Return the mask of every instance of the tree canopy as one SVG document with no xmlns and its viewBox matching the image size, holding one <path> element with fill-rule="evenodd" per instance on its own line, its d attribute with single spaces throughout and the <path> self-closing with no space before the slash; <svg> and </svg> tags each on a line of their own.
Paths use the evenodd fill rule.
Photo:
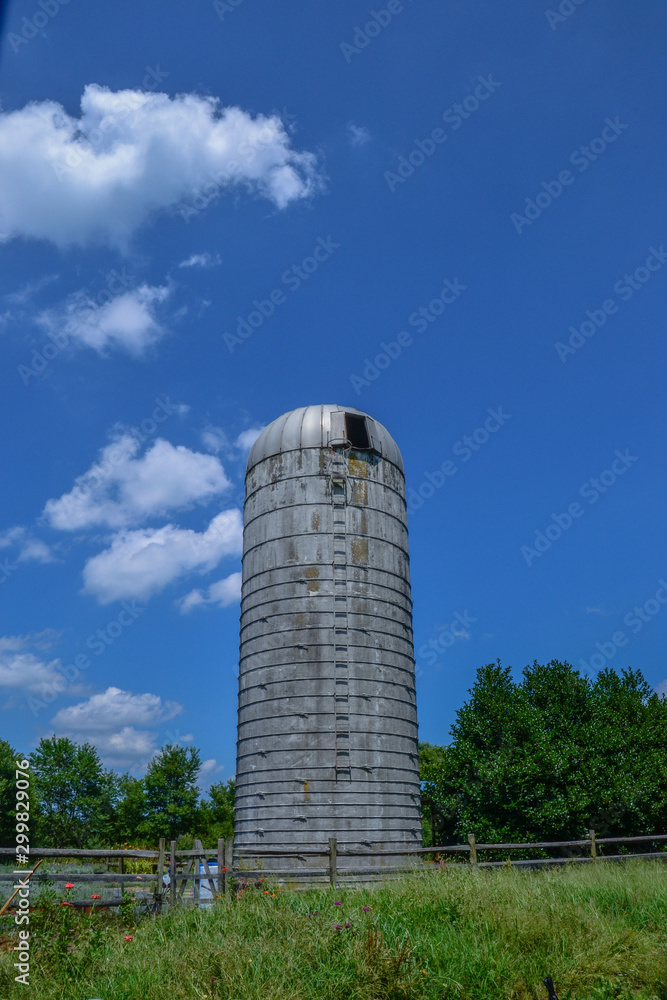
<svg viewBox="0 0 667 1000">
<path fill-rule="evenodd" d="M 114 810 L 115 784 L 113 772 L 103 769 L 97 750 L 89 743 L 78 745 L 66 737 L 53 737 L 41 740 L 37 748 L 30 756 L 31 792 L 31 811 L 36 821 L 35 842 L 60 847 L 72 846 L 79 848 L 108 843 L 112 834 Z"/>
<path fill-rule="evenodd" d="M 516 682 L 509 668 L 490 663 L 479 670 L 468 701 L 458 710 L 450 744 L 438 758 L 433 747 L 425 746 L 422 776 L 424 798 L 429 803 L 439 839 L 464 842 L 468 831 L 486 841 L 578 839 L 592 827 L 601 835 L 625 835 L 667 831 L 667 699 L 656 694 L 638 670 L 602 670 L 593 681 L 567 663 L 555 660 L 546 665 L 532 664 Z"/>
</svg>

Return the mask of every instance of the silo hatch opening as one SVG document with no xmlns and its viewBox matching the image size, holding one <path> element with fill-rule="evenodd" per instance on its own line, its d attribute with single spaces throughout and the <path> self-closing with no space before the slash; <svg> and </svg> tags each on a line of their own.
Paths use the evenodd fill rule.
<svg viewBox="0 0 667 1000">
<path fill-rule="evenodd" d="M 365 417 L 358 415 L 349 413 L 345 413 L 346 436 L 353 449 L 362 450 L 371 450 L 371 445 L 370 438 Z"/>
</svg>

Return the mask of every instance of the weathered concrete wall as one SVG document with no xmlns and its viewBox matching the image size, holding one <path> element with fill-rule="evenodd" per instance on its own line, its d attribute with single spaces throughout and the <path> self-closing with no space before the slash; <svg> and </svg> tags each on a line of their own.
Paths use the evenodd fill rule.
<svg viewBox="0 0 667 1000">
<path fill-rule="evenodd" d="M 369 451 L 352 451 L 337 446 L 297 448 L 257 460 L 249 469 L 246 482 L 238 726 L 236 848 L 322 844 L 331 835 L 348 846 L 420 845 L 421 833 L 416 706 L 404 476 L 397 464 Z"/>
</svg>

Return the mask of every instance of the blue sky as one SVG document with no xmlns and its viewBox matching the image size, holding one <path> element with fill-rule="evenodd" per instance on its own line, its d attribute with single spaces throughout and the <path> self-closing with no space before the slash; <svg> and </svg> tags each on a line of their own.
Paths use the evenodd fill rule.
<svg viewBox="0 0 667 1000">
<path fill-rule="evenodd" d="M 18 0 L 8 3 L 0 60 L 0 332 L 3 346 L 0 673 L 2 735 L 24 751 L 53 732 L 95 742 L 108 765 L 140 772 L 156 746 L 190 740 L 202 749 L 208 781 L 234 775 L 240 503 L 246 452 L 257 430 L 288 409 L 329 401 L 366 410 L 389 428 L 403 452 L 411 501 L 410 530 L 421 738 L 442 744 L 479 666 L 498 658 L 518 671 L 534 660 L 566 659 L 593 675 L 603 665 L 640 667 L 651 684 L 667 690 L 663 652 L 667 631 L 665 490 L 664 311 L 667 288 L 664 103 L 667 12 L 657 0 L 498 4 L 401 0 L 330 5 L 294 0 L 287 7 L 259 0 L 95 4 Z"/>
</svg>

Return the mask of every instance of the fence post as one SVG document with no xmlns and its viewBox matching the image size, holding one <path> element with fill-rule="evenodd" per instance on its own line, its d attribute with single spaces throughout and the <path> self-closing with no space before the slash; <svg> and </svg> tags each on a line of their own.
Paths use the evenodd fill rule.
<svg viewBox="0 0 667 1000">
<path fill-rule="evenodd" d="M 329 855 L 330 877 L 331 887 L 335 889 L 337 878 L 337 838 L 331 837 L 329 840 Z"/>
<path fill-rule="evenodd" d="M 474 865 L 477 864 L 477 855 L 475 835 L 473 833 L 469 833 L 467 837 L 470 847 L 470 863 Z"/>
<path fill-rule="evenodd" d="M 155 896 L 157 902 L 162 902 L 164 888 L 163 877 L 164 873 L 165 851 L 165 838 L 160 838 L 159 843 L 159 853 L 157 867 L 157 882 Z"/>
<path fill-rule="evenodd" d="M 217 881 L 218 885 L 218 893 L 221 894 L 225 892 L 225 882 L 223 869 L 224 865 L 224 839 L 218 839 L 217 854 L 217 861 L 218 877 Z"/>
<path fill-rule="evenodd" d="M 230 880 L 233 869 L 234 849 L 234 839 L 233 838 L 226 838 L 224 846 L 224 865 L 227 869 L 227 873 L 224 873 L 225 879 L 222 891 L 227 892 L 228 877 Z"/>
<path fill-rule="evenodd" d="M 176 841 L 172 839 L 170 847 L 170 904 L 173 906 L 176 902 Z"/>
<path fill-rule="evenodd" d="M 194 906 L 198 908 L 200 900 L 200 881 L 196 876 L 193 881 L 193 898 Z M 198 854 L 194 856 L 193 875 L 198 876 L 200 872 L 201 862 L 200 856 Z M 193 849 L 198 852 L 202 846 L 199 840 L 195 839 L 193 843 Z"/>
<path fill-rule="evenodd" d="M 596 859 L 598 855 L 597 854 L 596 834 L 594 829 L 589 830 L 589 835 L 591 842 L 590 851 L 590 855 L 592 859 Z"/>
</svg>

